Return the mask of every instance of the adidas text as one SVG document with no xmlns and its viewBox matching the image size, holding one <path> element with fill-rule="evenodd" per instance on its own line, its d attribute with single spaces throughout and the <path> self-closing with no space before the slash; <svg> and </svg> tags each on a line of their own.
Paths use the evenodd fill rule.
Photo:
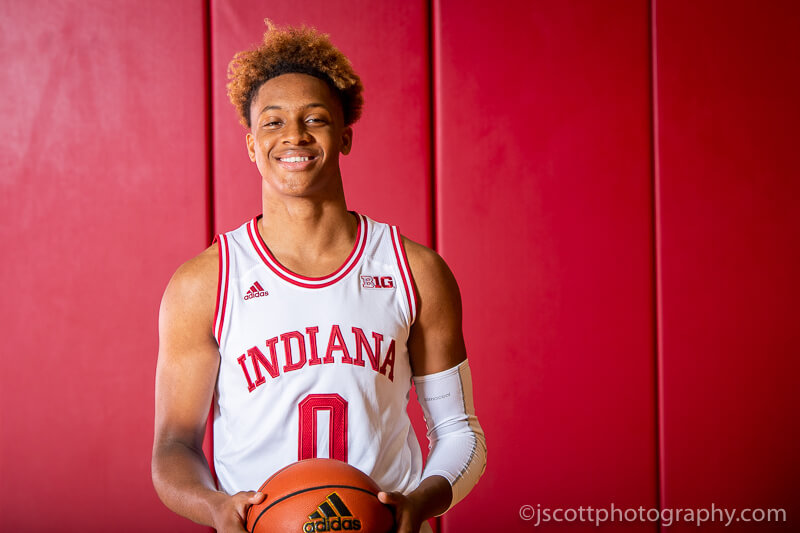
<svg viewBox="0 0 800 533">
<path fill-rule="evenodd" d="M 355 531 L 361 529 L 361 522 L 357 519 L 333 517 L 308 521 L 303 526 L 303 532 L 306 533 L 322 532 L 337 531 Z"/>
<path fill-rule="evenodd" d="M 248 300 L 252 298 L 255 298 L 269 295 L 269 291 L 259 291 L 257 292 L 249 293 L 244 296 L 244 300 Z"/>
</svg>

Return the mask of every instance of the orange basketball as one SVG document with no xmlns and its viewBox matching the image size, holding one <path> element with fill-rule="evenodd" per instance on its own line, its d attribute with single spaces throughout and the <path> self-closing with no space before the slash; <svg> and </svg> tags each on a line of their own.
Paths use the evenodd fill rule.
<svg viewBox="0 0 800 533">
<path fill-rule="evenodd" d="M 273 474 L 258 490 L 266 495 L 262 503 L 250 507 L 247 516 L 247 532 L 252 533 L 304 533 L 338 531 L 358 531 L 362 533 L 388 533 L 393 529 L 394 521 L 390 508 L 379 502 L 376 494 L 381 490 L 370 477 L 349 464 L 333 459 L 307 459 L 292 464 Z"/>
</svg>

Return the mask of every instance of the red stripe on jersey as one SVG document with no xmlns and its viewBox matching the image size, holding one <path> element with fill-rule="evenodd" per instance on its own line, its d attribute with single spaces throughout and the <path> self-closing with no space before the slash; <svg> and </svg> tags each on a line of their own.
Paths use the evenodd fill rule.
<svg viewBox="0 0 800 533">
<path fill-rule="evenodd" d="M 262 291 L 263 293 L 264 289 L 263 288 L 258 281 L 256 282 L 255 282 L 254 286 L 257 291 Z"/>
<path fill-rule="evenodd" d="M 219 319 L 219 315 L 221 296 L 221 290 L 223 271 L 223 247 L 219 235 L 214 238 L 214 242 L 218 244 L 218 281 L 216 295 L 216 302 L 214 316 L 214 323 L 212 331 L 216 339 L 217 333 L 216 335 Z M 217 337 L 218 345 L 220 340 Z"/>
<path fill-rule="evenodd" d="M 414 294 L 414 290 L 411 277 L 411 271 L 408 265 L 407 259 L 398 228 L 395 226 L 391 226 L 391 233 L 393 246 L 396 258 L 405 290 L 409 307 L 409 311 L 411 315 L 409 323 L 413 324 L 416 316 L 416 299 Z"/>
<path fill-rule="evenodd" d="M 358 222 L 356 239 L 353 248 L 344 263 L 334 272 L 327 276 L 316 278 L 303 276 L 286 269 L 271 253 L 258 232 L 257 223 L 258 217 L 254 218 L 247 226 L 248 235 L 254 248 L 265 264 L 269 268 L 279 277 L 285 281 L 304 288 L 323 288 L 331 285 L 339 281 L 352 271 L 355 266 L 360 260 L 366 247 L 367 235 L 367 224 L 361 215 L 357 214 Z"/>
<path fill-rule="evenodd" d="M 397 231 L 397 237 L 400 250 L 408 278 L 409 284 L 408 289 L 412 303 L 411 307 L 412 311 L 412 323 L 414 322 L 417 312 L 417 302 L 418 300 L 412 273 L 404 246 L 398 228 Z"/>
<path fill-rule="evenodd" d="M 224 234 L 219 236 L 218 240 L 219 250 L 219 268 L 217 294 L 217 307 L 216 318 L 217 322 L 216 335 L 217 342 L 221 347 L 221 340 L 225 314 L 228 290 L 229 274 L 228 276 L 229 260 L 229 254 L 227 238 Z M 223 274 L 223 269 L 225 278 L 223 287 L 222 279 Z"/>
</svg>

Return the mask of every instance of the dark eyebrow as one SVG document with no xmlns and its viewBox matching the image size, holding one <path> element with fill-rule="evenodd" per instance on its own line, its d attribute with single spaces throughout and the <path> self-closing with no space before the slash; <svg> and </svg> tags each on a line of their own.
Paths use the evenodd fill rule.
<svg viewBox="0 0 800 533">
<path fill-rule="evenodd" d="M 273 110 L 282 110 L 283 107 L 276 105 L 268 105 L 263 108 L 259 113 L 259 115 L 266 111 Z M 312 102 L 303 107 L 306 109 L 316 107 L 320 107 L 327 110 L 328 108 L 324 104 L 316 102 Z"/>
</svg>

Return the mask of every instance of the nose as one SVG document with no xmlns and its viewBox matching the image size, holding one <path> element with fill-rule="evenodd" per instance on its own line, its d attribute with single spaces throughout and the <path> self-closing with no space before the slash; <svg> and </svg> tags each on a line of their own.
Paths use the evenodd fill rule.
<svg viewBox="0 0 800 533">
<path fill-rule="evenodd" d="M 292 121 L 286 124 L 285 135 L 283 140 L 284 144 L 302 145 L 308 144 L 312 141 L 312 137 L 307 127 L 306 123 L 302 120 Z"/>
</svg>

